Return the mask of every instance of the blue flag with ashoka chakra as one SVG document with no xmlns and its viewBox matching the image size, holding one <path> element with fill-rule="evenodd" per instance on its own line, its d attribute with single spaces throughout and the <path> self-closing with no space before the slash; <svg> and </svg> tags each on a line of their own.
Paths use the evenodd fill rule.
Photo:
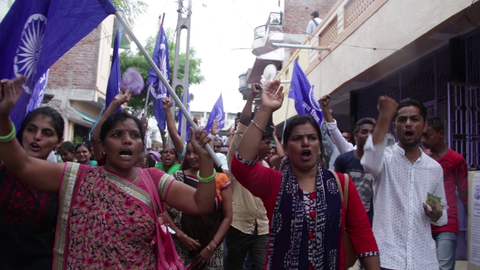
<svg viewBox="0 0 480 270">
<path fill-rule="evenodd" d="M 222 94 L 221 94 L 214 106 L 210 114 L 205 130 L 209 133 L 213 126 L 215 120 L 218 120 L 218 125 L 217 127 L 219 130 L 225 127 L 225 115 L 224 111 Z"/>
<path fill-rule="evenodd" d="M 152 59 L 156 65 L 159 69 L 161 73 L 168 83 L 170 83 L 170 77 L 169 54 L 168 43 L 166 35 L 162 24 L 160 28 L 152 57 Z M 169 94 L 165 86 L 164 86 L 155 72 L 150 66 L 147 81 L 147 90 L 150 94 L 153 99 L 157 100 L 165 98 Z"/>
<path fill-rule="evenodd" d="M 0 79 L 9 79 L 21 75 L 26 76 L 27 80 L 23 87 L 24 91 L 11 113 L 11 117 L 18 131 L 24 117 L 33 92 L 38 81 L 59 58 L 101 23 L 107 16 L 117 11 L 109 0 L 44 0 L 40 1 L 26 0 L 16 0 L 0 25 L 0 58 L 3 62 L 0 66 Z"/>
<path fill-rule="evenodd" d="M 315 98 L 314 91 L 314 86 L 311 86 L 306 76 L 296 60 L 295 60 L 288 97 L 295 100 L 295 107 L 298 114 L 303 115 L 309 115 L 313 117 L 320 127 L 322 122 L 323 117 L 323 113 L 317 99 Z"/>
</svg>

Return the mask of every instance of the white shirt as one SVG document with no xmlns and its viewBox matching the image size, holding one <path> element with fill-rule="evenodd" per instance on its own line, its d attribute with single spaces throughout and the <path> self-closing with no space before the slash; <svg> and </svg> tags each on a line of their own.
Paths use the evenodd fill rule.
<svg viewBox="0 0 480 270">
<path fill-rule="evenodd" d="M 326 122 L 327 129 L 329 130 L 330 136 L 332 140 L 337 147 L 341 155 L 342 154 L 356 149 L 356 146 L 353 146 L 353 144 L 346 141 L 339 129 L 338 129 L 336 120 L 334 118 L 334 122 Z"/>
<path fill-rule="evenodd" d="M 229 170 L 227 159 L 226 155 L 222 153 L 215 153 L 218 158 L 222 164 L 221 168 L 223 169 L 221 170 Z"/>
<path fill-rule="evenodd" d="M 442 198 L 442 202 L 446 202 L 443 180 L 443 171 L 440 164 L 419 150 L 422 154 L 413 164 L 406 158 L 404 150 L 396 144 L 386 147 L 386 140 L 378 145 L 373 145 L 372 135 L 370 135 L 364 147 L 364 153 L 361 162 L 365 169 L 375 177 L 374 186 L 374 207 L 373 230 L 380 252 L 381 267 L 391 269 L 418 269 L 425 270 L 434 269 L 438 270 L 439 266 L 436 254 L 436 244 L 432 237 L 431 224 L 442 226 L 447 224 L 447 213 L 445 208 L 442 216 L 437 222 L 433 222 L 424 212 L 423 205 L 427 198 L 427 191 Z"/>
<path fill-rule="evenodd" d="M 320 18 L 316 17 L 316 18 L 312 20 L 310 20 L 307 26 L 306 31 L 307 35 L 310 35 L 316 28 L 321 22 L 322 20 Z M 317 22 L 317 26 L 314 22 L 315 19 L 315 23 L 316 22 Z"/>
<path fill-rule="evenodd" d="M 51 152 L 50 153 L 48 157 L 47 156 L 47 161 L 52 162 L 56 162 L 54 163 L 58 162 L 57 157 L 53 151 Z"/>
</svg>

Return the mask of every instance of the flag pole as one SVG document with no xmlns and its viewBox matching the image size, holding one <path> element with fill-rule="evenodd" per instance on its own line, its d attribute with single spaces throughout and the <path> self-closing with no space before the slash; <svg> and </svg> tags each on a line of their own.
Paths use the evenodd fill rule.
<svg viewBox="0 0 480 270">
<path fill-rule="evenodd" d="M 164 77 L 161 73 L 159 69 L 155 64 L 150 56 L 133 33 L 122 17 L 118 11 L 114 13 L 115 15 L 124 28 L 127 33 L 133 40 L 142 54 L 143 54 L 149 64 L 155 72 L 164 86 L 166 87 L 171 96 L 190 124 L 196 132 L 198 130 L 198 126 L 197 126 L 181 101 L 176 94 L 174 90 L 168 83 Z M 221 166 L 222 165 L 220 161 L 213 150 L 209 143 L 205 147 L 208 152 L 217 166 Z"/>
<path fill-rule="evenodd" d="M 289 108 L 290 98 L 287 97 L 287 107 L 285 117 L 283 129 L 282 138 L 282 144 L 284 144 L 284 135 L 287 123 L 288 112 Z"/>
</svg>

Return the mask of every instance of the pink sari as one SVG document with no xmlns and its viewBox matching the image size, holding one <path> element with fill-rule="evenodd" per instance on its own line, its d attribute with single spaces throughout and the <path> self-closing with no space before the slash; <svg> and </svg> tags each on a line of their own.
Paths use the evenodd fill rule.
<svg viewBox="0 0 480 270">
<path fill-rule="evenodd" d="M 142 179 L 136 184 L 100 167 L 92 167 L 71 163 L 66 163 L 59 193 L 59 205 L 54 252 L 53 269 L 155 269 L 156 256 L 155 247 L 151 242 L 155 237 L 156 227 L 156 217 L 152 208 L 152 202 Z M 147 169 L 158 188 L 161 199 L 163 201 L 174 178 L 157 169 Z"/>
</svg>

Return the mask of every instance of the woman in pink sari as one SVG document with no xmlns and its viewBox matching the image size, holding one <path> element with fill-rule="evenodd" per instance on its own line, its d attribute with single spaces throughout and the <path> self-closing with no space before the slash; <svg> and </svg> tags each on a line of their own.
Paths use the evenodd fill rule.
<svg viewBox="0 0 480 270">
<path fill-rule="evenodd" d="M 198 186 L 196 190 L 178 181 L 174 181 L 173 177 L 155 169 L 142 170 L 133 166 L 142 155 L 144 133 L 141 121 L 127 113 L 119 113 L 109 117 L 101 126 L 100 138 L 101 150 L 105 157 L 105 167 L 91 167 L 75 163 L 53 163 L 28 156 L 15 138 L 15 130 L 9 118 L 10 113 L 21 91 L 19 86 L 23 84 L 25 77 L 12 80 L 1 80 L 0 105 L 0 158 L 8 169 L 30 185 L 43 191 L 59 193 L 59 206 L 55 241 L 53 269 L 156 269 L 162 261 L 157 261 L 156 248 L 164 248 L 161 244 L 155 245 L 157 218 L 154 213 L 155 206 L 147 190 L 148 181 L 153 181 L 163 202 L 184 212 L 195 215 L 207 214 L 213 210 L 216 187 L 214 176 L 213 162 L 204 147 L 210 140 L 204 131 L 199 133 L 192 130 L 192 141 L 196 152 L 200 154 L 201 167 L 198 175 L 203 180 Z M 129 98 L 128 94 L 119 94 L 106 111 L 114 111 Z M 183 269 L 181 265 L 177 268 Z"/>
</svg>

